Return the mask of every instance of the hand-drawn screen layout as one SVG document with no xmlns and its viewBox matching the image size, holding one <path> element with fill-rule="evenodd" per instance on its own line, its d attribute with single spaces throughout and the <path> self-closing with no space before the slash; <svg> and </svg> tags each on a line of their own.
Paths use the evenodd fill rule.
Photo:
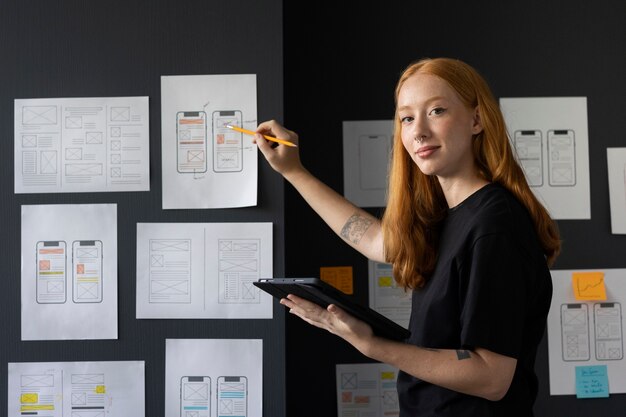
<svg viewBox="0 0 626 417">
<path fill-rule="evenodd" d="M 149 191 L 149 126 L 148 97 L 111 97 L 100 98 L 15 99 L 15 193 L 88 192 L 113 191 Z"/>
<path fill-rule="evenodd" d="M 181 395 L 180 402 L 181 406 L 180 417 L 210 417 L 212 389 L 210 376 L 182 376 L 180 391 Z M 217 395 L 217 417 L 247 417 L 247 377 L 243 376 L 219 376 L 216 385 Z"/>
<path fill-rule="evenodd" d="M 248 415 L 247 410 L 247 405 L 248 381 L 246 376 L 219 376 L 217 384 L 217 401 L 218 417 L 245 417 Z"/>
<path fill-rule="evenodd" d="M 60 393 L 62 382 L 62 371 L 55 369 L 37 369 L 11 374 L 11 364 L 9 364 L 9 391 L 18 391 L 14 394 L 9 396 L 9 416 L 14 411 L 16 415 L 39 415 L 43 413 L 52 417 L 62 416 L 63 404 L 63 399 Z M 13 375 L 13 381 L 10 380 Z"/>
<path fill-rule="evenodd" d="M 260 278 L 272 276 L 272 228 L 270 223 L 163 223 L 138 223 L 137 228 L 137 318 L 272 318 L 272 299 L 261 292 L 252 283 Z"/>
<path fill-rule="evenodd" d="M 572 186 L 576 185 L 576 161 L 574 131 L 570 129 L 552 130 L 546 132 L 547 141 L 545 149 L 542 142 L 543 133 L 539 130 L 517 130 L 514 134 L 514 146 L 518 160 L 524 171 L 529 185 L 533 187 L 542 187 L 544 183 L 544 159 L 547 160 L 548 183 L 549 187 Z"/>
<path fill-rule="evenodd" d="M 549 182 L 551 186 L 574 186 L 576 183 L 576 166 L 575 143 L 574 131 L 570 129 L 565 129 L 561 130 L 549 130 L 547 134 L 548 142 L 547 142 L 549 158 L 548 157 L 549 171 Z"/>
<path fill-rule="evenodd" d="M 393 269 L 391 264 L 378 262 L 370 260 L 368 262 L 369 290 L 369 307 L 400 325 L 408 329 L 411 309 L 411 292 L 398 286 L 393 276 Z"/>
<path fill-rule="evenodd" d="M 211 383 L 211 378 L 208 376 L 184 376 L 181 378 L 180 395 L 180 417 L 210 417 Z"/>
<path fill-rule="evenodd" d="M 36 254 L 36 297 L 37 303 L 66 303 L 66 243 L 63 241 L 41 241 L 37 243 Z"/>
<path fill-rule="evenodd" d="M 230 339 L 166 339 L 166 415 L 184 417 L 253 417 L 262 415 L 262 340 Z M 205 353 L 211 351 L 211 356 Z"/>
<path fill-rule="evenodd" d="M 260 272 L 261 261 L 260 256 L 261 243 L 260 239 L 218 239 L 218 252 L 219 288 L 219 303 L 260 303 L 261 292 L 252 284 L 261 277 Z"/>
<path fill-rule="evenodd" d="M 533 191 L 546 206 L 554 219 L 590 219 L 590 209 L 589 151 L 587 121 L 587 105 L 585 97 L 546 97 L 544 98 L 501 98 L 500 103 L 505 119 L 513 149 L 517 159 L 525 174 L 528 183 Z"/>
<path fill-rule="evenodd" d="M 242 133 L 229 129 L 228 126 L 234 126 L 241 127 L 243 119 L 242 112 L 237 110 L 232 111 L 213 111 L 213 170 L 216 172 L 240 172 L 243 168 L 243 137 Z"/>
<path fill-rule="evenodd" d="M 103 271 L 102 272 L 103 255 L 102 242 L 97 240 L 89 241 L 74 241 L 72 246 L 73 250 L 72 262 L 73 268 L 73 301 L 76 303 L 93 303 L 102 301 Z"/>
<path fill-rule="evenodd" d="M 66 277 L 67 260 L 66 251 L 66 243 L 62 241 L 39 241 L 36 248 L 36 299 L 39 304 L 64 304 L 67 300 L 66 294 L 68 293 Z M 102 302 L 102 241 L 73 241 L 72 246 L 72 302 L 78 303 Z"/>
<path fill-rule="evenodd" d="M 191 303 L 191 239 L 150 239 L 149 242 L 149 279 L 149 283 L 150 287 L 149 296 L 151 303 Z"/>
<path fill-rule="evenodd" d="M 73 414 L 80 414 L 84 413 L 99 414 L 103 415 L 109 412 L 107 408 L 108 403 L 106 395 L 105 373 L 91 373 L 87 374 L 81 373 L 70 373 L 71 393 L 70 401 Z"/>
<path fill-rule="evenodd" d="M 163 209 L 222 208 L 253 206 L 257 201 L 257 147 L 252 143 L 252 138 L 228 128 L 228 124 L 254 131 L 257 126 L 256 87 L 256 74 L 228 74 L 220 75 L 161 76 L 162 163 Z"/>
<path fill-rule="evenodd" d="M 69 362 L 47 363 L 9 363 L 9 388 L 8 415 L 51 417 L 103 417 L 107 415 L 129 415 L 143 417 L 145 412 L 144 361 L 131 361 L 113 362 Z"/>
<path fill-rule="evenodd" d="M 343 121 L 344 196 L 355 204 L 361 207 L 385 207 L 389 164 L 391 154 L 393 133 L 393 124 L 391 120 L 378 120 L 374 121 Z"/>
<path fill-rule="evenodd" d="M 521 166 L 524 171 L 529 185 L 532 187 L 542 186 L 544 182 L 543 175 L 543 161 L 544 157 L 542 137 L 541 131 L 537 130 L 517 130 L 514 135 L 514 147 Z"/>
<path fill-rule="evenodd" d="M 389 365 L 380 363 L 372 363 L 370 364 L 336 364 L 337 416 L 342 417 L 394 416 L 399 416 L 399 405 L 396 386 L 397 370 Z"/>
<path fill-rule="evenodd" d="M 192 112 L 178 112 L 176 117 L 177 161 L 177 169 L 179 173 L 205 173 L 207 170 L 207 126 L 206 113 L 203 111 L 194 111 Z"/>
<path fill-rule="evenodd" d="M 389 157 L 391 150 L 391 139 L 385 135 L 361 135 L 358 142 L 359 148 L 359 185 L 362 190 L 385 190 L 387 187 L 387 164 L 379 163 Z"/>
<path fill-rule="evenodd" d="M 117 251 L 116 204 L 94 205 L 22 205 L 22 271 L 21 275 L 22 327 L 22 340 L 94 339 L 117 338 Z"/>
<path fill-rule="evenodd" d="M 602 269 L 604 285 L 606 289 L 606 300 L 575 300 L 573 276 L 584 272 L 596 273 L 601 271 L 578 271 L 552 270 L 553 297 L 548 319 L 548 339 L 551 395 L 576 394 L 575 368 L 582 366 L 607 365 L 610 393 L 626 393 L 626 363 L 624 353 L 622 306 L 626 300 L 626 284 L 623 279 L 626 270 L 620 269 Z M 580 295 L 584 295 L 579 289 Z"/>
</svg>

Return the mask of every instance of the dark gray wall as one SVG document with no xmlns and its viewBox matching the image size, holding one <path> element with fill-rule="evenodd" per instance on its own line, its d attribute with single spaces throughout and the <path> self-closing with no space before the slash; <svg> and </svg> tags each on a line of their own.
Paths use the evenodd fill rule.
<svg viewBox="0 0 626 417">
<path fill-rule="evenodd" d="M 1 272 L 0 312 L 0 415 L 7 411 L 7 362 L 130 360 L 144 360 L 146 364 L 146 417 L 164 416 L 165 338 L 263 338 L 264 400 L 263 408 L 265 416 L 285 416 L 284 310 L 275 303 L 273 320 L 135 320 L 136 222 L 274 222 L 274 273 L 284 274 L 284 200 L 281 180 L 261 163 L 259 170 L 258 205 L 250 208 L 214 210 L 161 210 L 160 75 L 257 73 L 258 120 L 283 118 L 282 1 L 266 0 L 261 3 L 241 0 L 109 0 L 105 1 L 53 0 L 1 0 L 0 5 L 0 199 Z M 20 342 L 20 208 L 22 204 L 72 204 L 77 203 L 118 203 L 118 282 L 119 340 Z M 140 96 L 150 96 L 151 192 L 14 195 L 13 190 L 13 98 Z"/>
<path fill-rule="evenodd" d="M 555 269 L 626 268 L 626 236 L 611 235 L 607 176 L 606 147 L 626 147 L 626 76 L 626 3 L 622 1 L 559 0 L 514 2 L 506 1 L 432 2 L 392 0 L 371 5 L 344 1 L 303 6 L 298 2 L 285 2 L 284 16 L 285 48 L 285 118 L 287 127 L 299 133 L 302 160 L 309 169 L 337 191 L 343 193 L 342 148 L 342 120 L 393 119 L 393 90 L 400 72 L 411 62 L 423 57 L 447 56 L 462 59 L 475 67 L 485 76 L 497 97 L 552 96 L 587 96 L 588 102 L 591 196 L 591 220 L 558 221 L 563 241 L 563 251 Z M 287 413 L 291 416 L 336 416 L 334 375 L 336 363 L 355 363 L 368 361 L 347 344 L 288 315 L 287 320 Z M 355 299 L 367 304 L 367 264 L 365 259 L 340 241 L 303 202 L 290 186 L 285 189 L 286 269 L 291 276 L 319 276 L 319 266 L 354 265 Z M 573 416 L 624 415 L 626 395 L 612 395 L 609 399 L 577 400 L 572 396 L 549 397 L 547 347 L 545 338 L 540 347 L 536 369 L 540 379 L 540 392 L 535 408 L 537 416 Z M 371 209 L 378 215 L 381 209 Z"/>
</svg>

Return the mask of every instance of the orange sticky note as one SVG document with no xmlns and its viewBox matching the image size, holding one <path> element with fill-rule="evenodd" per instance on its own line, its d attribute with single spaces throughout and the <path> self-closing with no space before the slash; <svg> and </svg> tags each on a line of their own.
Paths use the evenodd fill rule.
<svg viewBox="0 0 626 417">
<path fill-rule="evenodd" d="M 328 283 L 334 287 L 347 294 L 353 294 L 353 268 L 350 266 L 342 266 L 340 267 L 320 267 L 320 279 Z"/>
<path fill-rule="evenodd" d="M 575 298 L 578 300 L 606 300 L 607 298 L 603 272 L 574 272 L 572 275 L 572 282 Z"/>
</svg>

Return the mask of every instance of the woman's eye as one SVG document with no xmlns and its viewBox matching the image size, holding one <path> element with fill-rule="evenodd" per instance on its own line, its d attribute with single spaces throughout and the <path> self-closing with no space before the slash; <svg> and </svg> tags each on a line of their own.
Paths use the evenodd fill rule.
<svg viewBox="0 0 626 417">
<path fill-rule="evenodd" d="M 445 112 L 446 110 L 445 108 L 441 107 L 437 107 L 433 109 L 432 109 L 430 113 L 432 115 L 439 115 Z"/>
<path fill-rule="evenodd" d="M 401 123 L 410 123 L 413 119 L 413 118 L 409 116 L 404 116 L 406 117 L 401 117 Z"/>
</svg>

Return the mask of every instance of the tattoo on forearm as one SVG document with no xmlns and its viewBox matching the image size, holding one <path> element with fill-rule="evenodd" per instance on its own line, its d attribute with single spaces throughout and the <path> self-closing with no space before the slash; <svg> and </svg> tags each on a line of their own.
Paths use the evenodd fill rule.
<svg viewBox="0 0 626 417">
<path fill-rule="evenodd" d="M 469 359 L 470 357 L 470 351 L 468 350 L 456 350 L 456 352 L 458 360 Z"/>
<path fill-rule="evenodd" d="M 439 349 L 424 347 L 419 347 L 420 349 L 434 352 L 439 352 Z"/>
<path fill-rule="evenodd" d="M 353 214 L 347 221 L 340 232 L 340 236 L 354 244 L 358 244 L 361 239 L 372 223 L 372 220 L 363 217 L 356 214 Z"/>
</svg>

